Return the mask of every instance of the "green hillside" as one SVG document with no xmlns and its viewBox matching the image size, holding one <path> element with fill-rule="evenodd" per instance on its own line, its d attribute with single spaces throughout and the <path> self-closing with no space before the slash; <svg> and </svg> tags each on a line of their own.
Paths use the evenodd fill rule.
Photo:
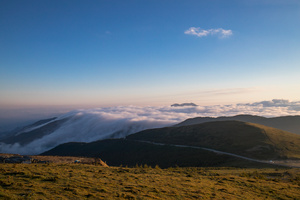
<svg viewBox="0 0 300 200">
<path fill-rule="evenodd" d="M 256 124 L 237 121 L 219 121 L 217 122 L 210 122 L 201 124 L 177 127 L 171 127 L 156 129 L 145 130 L 127 137 L 128 139 L 137 140 L 142 140 L 170 144 L 178 144 L 205 147 L 236 154 L 253 158 L 266 160 L 281 159 L 300 159 L 300 135 L 265 126 Z"/>
<path fill-rule="evenodd" d="M 42 155 L 72 156 L 99 157 L 110 166 L 120 166 L 120 165 L 133 167 L 133 166 L 146 164 L 153 167 L 157 165 L 163 168 L 179 166 L 182 167 L 214 167 L 218 166 L 237 167 L 279 167 L 268 164 L 259 163 L 246 160 L 226 155 L 222 155 L 200 149 L 184 148 L 177 147 L 166 145 L 157 145 L 140 142 L 121 139 L 112 139 L 110 140 L 105 140 L 88 143 L 68 143 L 60 145 L 51 150 L 44 153 Z"/>
<path fill-rule="evenodd" d="M 269 118 L 264 117 L 260 116 L 248 115 L 239 115 L 235 116 L 226 116 L 214 118 L 212 117 L 202 117 L 190 118 L 174 126 L 183 126 L 192 125 L 209 122 L 220 121 L 239 121 L 253 123 L 259 124 L 275 128 L 294 133 L 299 134 L 300 134 L 300 116 L 285 116 Z"/>
</svg>

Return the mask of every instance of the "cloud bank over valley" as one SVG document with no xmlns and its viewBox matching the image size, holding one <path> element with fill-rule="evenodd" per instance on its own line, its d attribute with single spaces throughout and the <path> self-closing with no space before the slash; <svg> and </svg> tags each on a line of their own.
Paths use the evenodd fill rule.
<svg viewBox="0 0 300 200">
<path fill-rule="evenodd" d="M 232 116 L 242 114 L 256 115 L 270 117 L 292 115 L 300 115 L 300 101 L 292 101 L 275 99 L 271 101 L 264 101 L 252 103 L 224 105 L 205 106 L 162 106 L 158 107 L 150 106 L 146 107 L 132 106 L 122 106 L 102 108 L 75 110 L 59 116 L 56 118 L 46 122 L 17 131 L 11 133 L 11 139 L 2 139 L 2 143 L 0 143 L 0 152 L 5 153 L 34 154 L 38 154 L 50 149 L 60 144 L 68 142 L 90 142 L 98 140 L 113 138 L 123 138 L 130 134 L 146 129 L 153 128 L 158 128 L 173 125 L 183 121 L 188 118 L 203 117 Z"/>
</svg>

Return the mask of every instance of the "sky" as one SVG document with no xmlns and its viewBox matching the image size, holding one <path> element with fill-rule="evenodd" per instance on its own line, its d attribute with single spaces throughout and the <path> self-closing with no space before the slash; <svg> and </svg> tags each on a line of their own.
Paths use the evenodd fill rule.
<svg viewBox="0 0 300 200">
<path fill-rule="evenodd" d="M 199 105 L 209 105 L 257 102 L 267 100 L 277 99 L 300 100 L 300 1 L 296 0 L 155 0 L 42 0 L 0 0 L 0 110 L 31 109 L 56 109 L 101 107 L 126 105 L 155 106 L 169 105 L 174 103 L 193 102 Z"/>
</svg>

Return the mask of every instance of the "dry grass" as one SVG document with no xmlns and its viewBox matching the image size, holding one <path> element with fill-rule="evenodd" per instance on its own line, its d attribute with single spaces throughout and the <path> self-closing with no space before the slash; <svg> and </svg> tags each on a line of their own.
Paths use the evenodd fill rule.
<svg viewBox="0 0 300 200">
<path fill-rule="evenodd" d="M 63 156 L 42 156 L 36 155 L 38 156 L 31 156 L 31 158 L 43 161 L 48 161 L 51 163 L 65 164 L 69 164 L 73 163 L 77 160 L 81 161 L 80 162 L 80 163 L 89 164 L 93 164 L 96 162 L 97 164 L 101 164 L 102 166 L 106 166 L 107 168 L 107 164 L 100 159 L 98 158 L 81 157 Z"/>
<path fill-rule="evenodd" d="M 108 167 L 108 165 L 99 158 L 85 157 L 66 156 L 50 156 L 32 155 L 34 156 L 30 156 L 33 160 L 46 161 L 50 163 L 63 164 L 71 164 L 76 162 L 74 161 L 79 161 L 79 163 L 84 164 L 93 164 L 100 165 L 106 167 Z M 20 156 L 22 155 L 16 154 L 6 154 L 0 153 L 0 156 L 8 158 L 14 156 Z"/>
<path fill-rule="evenodd" d="M 159 167 L 151 168 L 147 166 L 138 166 L 134 168 L 121 167 L 103 167 L 98 165 L 80 164 L 0 164 L 0 198 L 3 199 L 110 199 L 219 199 L 299 199 L 300 195 L 300 169 L 246 169 L 224 168 L 176 168 L 160 169 Z"/>
</svg>

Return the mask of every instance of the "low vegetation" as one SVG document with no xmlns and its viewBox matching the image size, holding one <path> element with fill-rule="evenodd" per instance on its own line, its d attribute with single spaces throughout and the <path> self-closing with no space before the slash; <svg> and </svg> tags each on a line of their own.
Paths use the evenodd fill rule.
<svg viewBox="0 0 300 200">
<path fill-rule="evenodd" d="M 0 164 L 0 199 L 299 199 L 300 195 L 300 169 L 250 169 L 228 168 L 182 168 L 178 167 L 162 169 L 158 166 L 152 168 L 146 165 L 130 168 L 122 166 L 116 167 L 104 167 L 100 165 L 82 164 L 64 164 L 50 163 L 48 164 Z"/>
<path fill-rule="evenodd" d="M 269 127 L 257 124 L 235 121 L 219 121 L 215 122 L 210 122 L 201 124 L 177 127 L 171 127 L 145 130 L 128 136 L 127 139 L 148 141 L 169 144 L 175 144 L 197 146 L 209 148 L 257 159 L 266 160 L 274 160 L 280 159 L 284 160 L 289 159 L 300 159 L 300 135 Z"/>
</svg>

